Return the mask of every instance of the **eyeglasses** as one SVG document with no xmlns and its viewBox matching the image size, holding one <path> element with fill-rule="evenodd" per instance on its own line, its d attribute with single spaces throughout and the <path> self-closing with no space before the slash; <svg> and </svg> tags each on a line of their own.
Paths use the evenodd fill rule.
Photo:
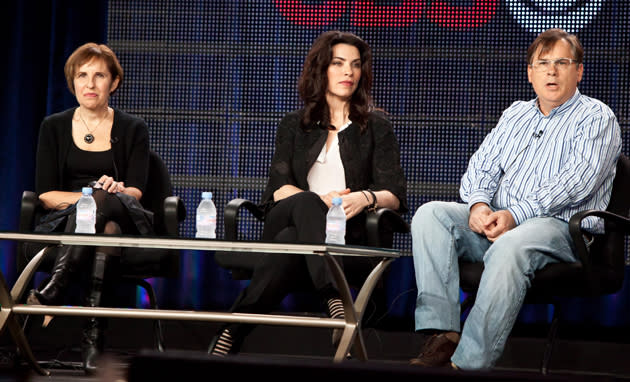
<svg viewBox="0 0 630 382">
<path fill-rule="evenodd" d="M 530 65 L 533 69 L 539 72 L 543 72 L 549 70 L 553 66 L 556 70 L 561 71 L 567 70 L 572 63 L 578 64 L 578 61 L 573 59 L 567 58 L 559 58 L 554 60 L 539 60 L 535 61 Z"/>
</svg>

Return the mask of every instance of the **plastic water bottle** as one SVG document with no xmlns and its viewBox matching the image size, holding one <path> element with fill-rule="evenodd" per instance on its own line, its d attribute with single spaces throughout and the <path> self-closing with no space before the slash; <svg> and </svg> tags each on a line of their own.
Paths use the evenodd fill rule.
<svg viewBox="0 0 630 382">
<path fill-rule="evenodd" d="M 92 195 L 92 187 L 82 187 L 82 195 L 78 201 L 76 207 L 76 224 L 75 233 L 95 233 L 96 211 L 96 203 Z"/>
<path fill-rule="evenodd" d="M 216 238 L 216 208 L 212 200 L 212 192 L 202 192 L 202 199 L 196 211 L 196 238 Z"/>
<path fill-rule="evenodd" d="M 327 213 L 326 224 L 326 244 L 345 244 L 346 222 L 346 215 L 341 205 L 343 200 L 339 197 L 335 197 L 332 201 L 332 205 Z"/>
</svg>

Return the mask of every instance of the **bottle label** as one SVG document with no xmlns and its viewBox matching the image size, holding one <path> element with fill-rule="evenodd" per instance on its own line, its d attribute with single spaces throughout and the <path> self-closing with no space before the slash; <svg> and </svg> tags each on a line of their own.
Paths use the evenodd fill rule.
<svg viewBox="0 0 630 382">
<path fill-rule="evenodd" d="M 94 211 L 78 209 L 76 213 L 76 220 L 78 221 L 89 222 L 93 222 L 96 215 L 92 212 Z"/>
<path fill-rule="evenodd" d="M 337 232 L 338 231 L 342 231 L 344 227 L 340 223 L 336 222 L 327 222 L 326 225 L 326 231 L 333 231 Z"/>
<path fill-rule="evenodd" d="M 216 216 L 198 216 L 197 219 L 197 224 L 206 225 L 216 224 Z"/>
<path fill-rule="evenodd" d="M 95 211 L 91 208 L 77 208 L 76 213 L 76 222 L 75 233 L 95 233 Z"/>
<path fill-rule="evenodd" d="M 197 215 L 196 220 L 196 224 L 197 228 L 196 232 L 195 237 L 200 238 L 209 238 L 213 239 L 217 237 L 215 232 L 216 226 L 216 215 L 206 215 L 200 214 L 202 215 Z"/>
</svg>

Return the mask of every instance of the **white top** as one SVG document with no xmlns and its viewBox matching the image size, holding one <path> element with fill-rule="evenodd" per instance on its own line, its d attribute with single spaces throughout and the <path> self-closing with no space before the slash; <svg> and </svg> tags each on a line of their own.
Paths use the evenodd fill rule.
<svg viewBox="0 0 630 382">
<path fill-rule="evenodd" d="M 309 190 L 320 195 L 326 194 L 332 191 L 340 191 L 346 188 L 346 182 L 343 164 L 340 157 L 338 133 L 342 131 L 352 123 L 350 120 L 349 122 L 340 127 L 331 144 L 328 151 L 326 151 L 326 145 L 324 145 L 321 152 L 309 171 L 307 178 L 309 186 Z"/>
</svg>

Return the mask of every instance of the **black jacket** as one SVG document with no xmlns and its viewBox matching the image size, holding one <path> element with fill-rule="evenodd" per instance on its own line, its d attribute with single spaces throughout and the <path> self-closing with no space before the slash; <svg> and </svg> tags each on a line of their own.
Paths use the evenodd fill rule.
<svg viewBox="0 0 630 382">
<path fill-rule="evenodd" d="M 149 161 L 149 135 L 146 123 L 141 119 L 119 110 L 115 109 L 113 125 L 111 131 L 113 163 L 117 174 L 107 174 L 119 181 L 124 181 L 126 187 L 135 187 L 144 192 L 146 186 Z M 67 158 L 72 142 L 72 119 L 75 107 L 62 112 L 50 115 L 43 120 L 40 128 L 36 162 L 36 191 L 38 195 L 50 191 L 73 191 L 62 189 L 66 174 L 64 173 Z"/>
<path fill-rule="evenodd" d="M 147 124 L 141 119 L 119 110 L 114 109 L 114 118 L 111 134 L 112 159 L 114 164 L 115 174 L 107 174 L 119 181 L 124 181 L 126 187 L 135 187 L 144 192 L 147 183 L 149 160 L 149 138 Z M 67 156 L 72 143 L 72 119 L 75 107 L 62 112 L 50 115 L 43 120 L 40 128 L 36 162 L 36 191 L 38 195 L 50 191 L 74 191 L 63 189 Z M 134 197 L 121 193 L 116 193 L 127 209 L 138 230 L 142 234 L 149 234 L 153 232 L 152 224 L 153 214 L 149 211 L 144 210 L 140 204 Z M 75 204 L 63 210 L 53 210 L 43 217 L 35 229 L 36 232 L 47 232 L 56 231 L 65 226 L 66 217 L 74 212 Z"/>
<path fill-rule="evenodd" d="M 343 164 L 347 187 L 352 191 L 370 189 L 374 191 L 387 190 L 392 192 L 400 201 L 399 213 L 403 213 L 408 211 L 406 198 L 407 184 L 400 162 L 400 149 L 390 121 L 382 113 L 372 112 L 369 116 L 366 129 L 362 134 L 359 126 L 354 123 L 338 134 L 341 160 Z M 303 110 L 288 113 L 281 121 L 276 133 L 274 156 L 271 163 L 268 182 L 262 197 L 262 206 L 267 207 L 273 204 L 273 193 L 283 185 L 290 184 L 304 190 L 309 190 L 307 175 L 326 142 L 328 130 L 316 127 L 307 132 L 299 126 Z"/>
</svg>

